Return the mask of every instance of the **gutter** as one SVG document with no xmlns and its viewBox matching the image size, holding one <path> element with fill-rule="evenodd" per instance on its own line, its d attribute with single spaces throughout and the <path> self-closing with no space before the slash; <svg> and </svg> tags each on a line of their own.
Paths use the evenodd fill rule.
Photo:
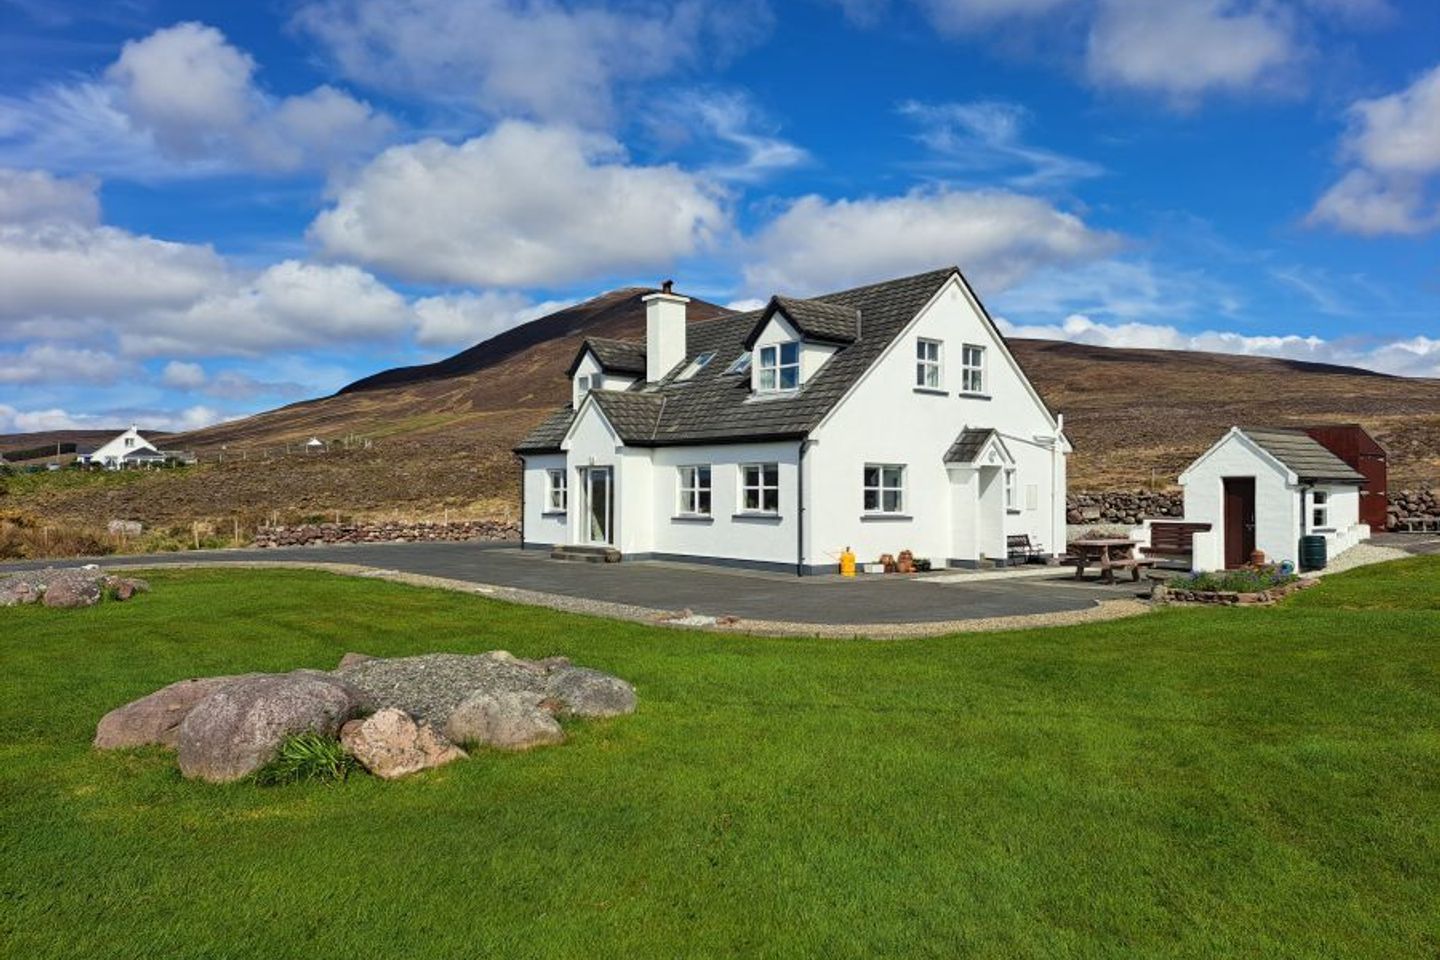
<svg viewBox="0 0 1440 960">
<path fill-rule="evenodd" d="M 520 467 L 520 550 L 525 550 L 525 517 L 526 513 L 525 490 L 525 483 L 526 461 L 524 455 L 516 454 Z"/>
</svg>

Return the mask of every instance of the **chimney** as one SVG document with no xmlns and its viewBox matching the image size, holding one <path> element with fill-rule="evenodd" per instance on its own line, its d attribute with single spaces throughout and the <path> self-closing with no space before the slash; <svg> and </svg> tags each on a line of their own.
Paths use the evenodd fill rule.
<svg viewBox="0 0 1440 960">
<path fill-rule="evenodd" d="M 665 280 L 660 292 L 650 294 L 642 298 L 646 305 L 646 378 L 648 382 L 656 382 L 686 358 L 686 306 L 690 299 L 673 293 L 673 281 Z"/>
</svg>

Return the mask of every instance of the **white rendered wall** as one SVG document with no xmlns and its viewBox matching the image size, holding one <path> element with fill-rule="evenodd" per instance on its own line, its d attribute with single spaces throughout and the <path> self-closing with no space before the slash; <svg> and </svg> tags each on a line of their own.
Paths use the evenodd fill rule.
<svg viewBox="0 0 1440 960">
<path fill-rule="evenodd" d="M 814 445 L 807 455 L 807 489 L 813 495 L 806 519 L 806 555 L 808 564 L 830 563 L 849 544 L 862 562 L 907 548 L 939 565 L 950 559 L 970 561 L 993 550 L 967 529 L 973 521 L 956 515 L 957 498 L 969 495 L 954 489 L 943 456 L 964 427 L 997 428 L 1017 464 L 1017 511 L 1003 516 L 1005 534 L 1028 534 L 1048 552 L 1064 551 L 1065 456 L 1051 447 L 1055 427 L 957 281 L 952 281 L 895 342 L 816 431 Z M 866 463 L 905 463 L 907 509 L 903 518 L 871 519 L 863 516 L 863 468 Z M 959 395 L 961 346 L 966 343 L 986 346 L 987 399 Z M 915 389 L 916 339 L 942 340 L 942 390 Z M 1033 504 L 1027 501 L 1026 486 L 1035 485 Z M 962 555 L 967 544 L 976 552 Z M 978 479 L 972 489 L 980 494 Z"/>
<path fill-rule="evenodd" d="M 1289 484 L 1289 473 L 1238 434 L 1232 434 L 1187 470 L 1182 479 L 1184 494 L 1184 520 L 1208 522 L 1214 535 L 1214 547 L 1203 561 L 1197 548 L 1195 563 L 1198 570 L 1223 568 L 1225 554 L 1224 479 L 1253 477 L 1255 481 L 1256 548 L 1265 552 L 1267 559 L 1296 561 L 1300 522 L 1298 487 Z"/>
<path fill-rule="evenodd" d="M 648 382 L 658 382 L 672 369 L 687 357 L 686 340 L 686 323 L 688 298 L 666 293 L 654 293 L 643 298 L 647 311 L 646 347 L 647 375 Z"/>
<path fill-rule="evenodd" d="M 564 454 L 525 455 L 523 532 L 525 543 L 546 545 L 569 542 L 567 514 L 549 513 L 549 507 L 547 469 L 567 467 Z M 570 480 L 570 494 L 573 499 L 575 481 L 573 476 Z"/>
<path fill-rule="evenodd" d="M 790 442 L 656 448 L 653 452 L 653 471 L 650 490 L 654 534 L 652 552 L 793 565 L 796 561 L 798 548 L 798 441 Z M 773 517 L 743 515 L 740 468 L 745 463 L 777 463 L 779 471 L 779 514 Z M 678 467 L 708 464 L 711 468 L 712 509 L 709 521 L 678 517 Z"/>
<path fill-rule="evenodd" d="M 580 376 L 589 376 L 591 389 L 624 390 L 633 384 L 637 378 L 630 376 L 623 376 L 604 372 L 599 363 L 591 352 L 587 350 L 577 365 L 575 374 L 572 380 L 572 406 L 578 409 L 583 398 L 578 385 Z"/>
</svg>

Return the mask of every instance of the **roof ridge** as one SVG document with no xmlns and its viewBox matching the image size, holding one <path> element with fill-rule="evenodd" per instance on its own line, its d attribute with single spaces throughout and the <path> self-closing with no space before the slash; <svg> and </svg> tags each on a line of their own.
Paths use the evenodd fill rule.
<svg viewBox="0 0 1440 960">
<path fill-rule="evenodd" d="M 960 272 L 958 266 L 952 265 L 924 271 L 909 275 L 857 286 L 841 290 L 818 294 L 806 299 L 823 301 L 829 298 L 851 295 L 883 287 L 902 284 L 934 275 L 949 275 Z"/>
</svg>

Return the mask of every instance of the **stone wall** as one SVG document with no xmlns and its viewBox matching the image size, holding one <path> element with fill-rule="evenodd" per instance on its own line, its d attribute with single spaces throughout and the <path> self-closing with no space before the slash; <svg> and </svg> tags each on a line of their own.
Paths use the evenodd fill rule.
<svg viewBox="0 0 1440 960">
<path fill-rule="evenodd" d="M 1440 494 L 1432 490 L 1402 490 L 1397 492 L 1389 492 L 1388 500 L 1387 528 L 1393 530 L 1401 526 L 1399 521 L 1403 518 L 1416 519 L 1425 519 L 1440 518 Z"/>
<path fill-rule="evenodd" d="M 443 522 L 378 522 L 309 524 L 289 527 L 260 527 L 250 546 L 262 548 L 349 543 L 492 540 L 519 540 L 519 525 L 512 521 L 492 520 Z"/>
<path fill-rule="evenodd" d="M 1067 498 L 1067 523 L 1074 525 L 1093 523 L 1137 525 L 1147 518 L 1181 517 L 1183 510 L 1183 496 L 1178 492 L 1134 491 L 1084 491 L 1070 494 Z"/>
</svg>

